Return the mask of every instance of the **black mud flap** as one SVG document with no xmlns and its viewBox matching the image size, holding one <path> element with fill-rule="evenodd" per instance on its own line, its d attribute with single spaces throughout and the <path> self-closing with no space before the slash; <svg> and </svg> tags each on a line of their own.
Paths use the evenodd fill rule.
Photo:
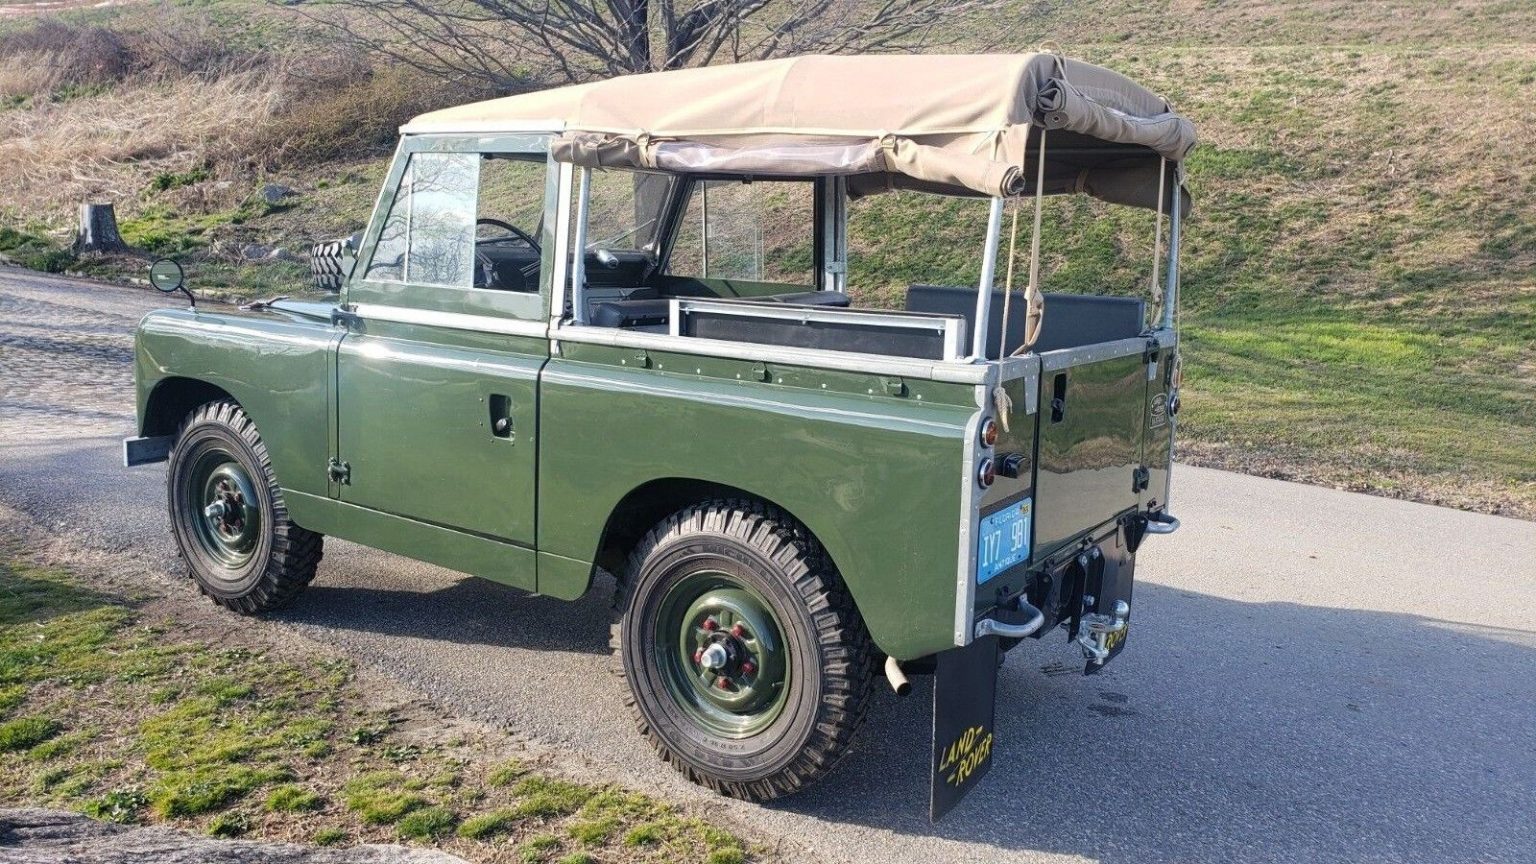
<svg viewBox="0 0 1536 864">
<path fill-rule="evenodd" d="M 930 820 L 936 822 L 951 810 L 974 788 L 990 769 L 994 740 L 995 700 L 999 645 L 998 636 L 975 639 L 969 646 L 947 650 L 938 655 L 935 673 L 931 771 Z"/>
</svg>

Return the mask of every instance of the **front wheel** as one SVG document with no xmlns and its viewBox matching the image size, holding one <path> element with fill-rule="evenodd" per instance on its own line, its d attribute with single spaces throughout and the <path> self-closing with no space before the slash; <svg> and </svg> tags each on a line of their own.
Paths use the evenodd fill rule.
<svg viewBox="0 0 1536 864">
<path fill-rule="evenodd" d="M 872 654 L 868 636 L 838 576 L 809 533 L 783 513 L 753 503 L 718 501 L 686 508 L 655 527 L 631 554 L 620 598 L 621 617 L 615 627 L 614 649 L 631 694 L 630 704 L 639 727 L 663 758 L 691 779 L 732 797 L 761 802 L 798 791 L 824 776 L 845 752 L 864 714 L 872 679 Z"/>
<path fill-rule="evenodd" d="M 224 400 L 199 406 L 183 423 L 170 456 L 168 474 L 168 506 L 173 536 L 191 577 L 203 593 L 222 606 L 243 614 L 256 614 L 285 606 L 312 580 L 322 555 L 322 536 L 291 523 L 266 450 L 253 422 L 235 402 Z"/>
</svg>

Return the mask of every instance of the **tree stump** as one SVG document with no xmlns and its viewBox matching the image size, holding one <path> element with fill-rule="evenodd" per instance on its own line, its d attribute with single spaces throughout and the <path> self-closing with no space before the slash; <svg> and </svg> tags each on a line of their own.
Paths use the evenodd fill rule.
<svg viewBox="0 0 1536 864">
<path fill-rule="evenodd" d="M 81 205 L 79 227 L 74 246 L 75 253 L 123 254 L 131 251 L 120 235 L 115 216 L 114 205 L 109 203 L 101 204 L 86 203 Z"/>
</svg>

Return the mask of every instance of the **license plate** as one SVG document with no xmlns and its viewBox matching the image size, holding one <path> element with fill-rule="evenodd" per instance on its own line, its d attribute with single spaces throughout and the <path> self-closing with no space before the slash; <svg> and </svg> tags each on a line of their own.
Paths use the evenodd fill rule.
<svg viewBox="0 0 1536 864">
<path fill-rule="evenodd" d="M 1030 550 L 1032 507 L 1032 498 L 1026 498 L 981 518 L 977 554 L 977 583 L 985 583 L 1000 573 L 1026 561 Z"/>
</svg>

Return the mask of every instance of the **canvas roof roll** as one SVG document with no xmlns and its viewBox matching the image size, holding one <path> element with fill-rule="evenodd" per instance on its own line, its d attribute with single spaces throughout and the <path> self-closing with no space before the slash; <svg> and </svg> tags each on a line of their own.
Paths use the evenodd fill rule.
<svg viewBox="0 0 1536 864">
<path fill-rule="evenodd" d="M 854 195 L 904 188 L 954 195 L 987 196 L 1033 194 L 1041 132 L 1046 129 L 1045 194 L 1084 193 L 1118 203 L 1154 208 L 1164 159 L 1176 169 L 1196 144 L 1193 123 L 1173 111 L 1166 100 L 1113 71 L 1049 52 L 1012 55 L 911 55 L 811 56 L 627 76 L 475 103 L 421 115 L 404 127 L 406 133 L 495 133 L 550 120 L 561 133 L 552 146 L 555 158 L 584 166 L 721 174 L 788 176 L 844 175 Z"/>
</svg>

